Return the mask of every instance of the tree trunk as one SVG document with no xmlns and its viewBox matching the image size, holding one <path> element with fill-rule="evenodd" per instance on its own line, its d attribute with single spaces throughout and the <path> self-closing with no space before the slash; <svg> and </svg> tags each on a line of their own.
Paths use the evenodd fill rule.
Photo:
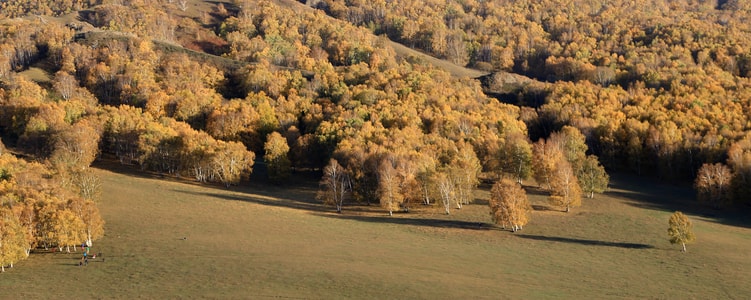
<svg viewBox="0 0 751 300">
<path fill-rule="evenodd" d="M 594 194 L 593 190 L 591 193 L 590 191 L 590 195 L 589 198 L 592 199 L 593 199 L 594 195 Z"/>
<path fill-rule="evenodd" d="M 686 253 L 684 252 L 686 252 L 686 247 L 685 243 L 682 243 L 682 249 L 683 247 L 682 252 Z"/>
<path fill-rule="evenodd" d="M 567 204 L 565 212 L 567 213 L 570 212 L 570 206 L 568 205 Z"/>
<path fill-rule="evenodd" d="M 393 216 L 393 214 L 392 210 L 389 210 L 389 216 Z"/>
</svg>

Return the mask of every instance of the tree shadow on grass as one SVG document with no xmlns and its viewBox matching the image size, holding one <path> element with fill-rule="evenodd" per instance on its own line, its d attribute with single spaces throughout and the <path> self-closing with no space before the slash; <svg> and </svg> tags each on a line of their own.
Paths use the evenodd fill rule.
<svg viewBox="0 0 751 300">
<path fill-rule="evenodd" d="M 536 204 L 532 204 L 531 206 L 534 211 L 553 211 L 562 212 L 562 210 L 553 208 L 549 206 Z M 565 212 L 564 210 L 563 212 Z"/>
<path fill-rule="evenodd" d="M 644 177 L 628 174 L 617 173 L 611 175 L 611 183 L 606 195 L 616 198 L 623 199 L 625 204 L 635 207 L 668 212 L 681 211 L 688 214 L 705 218 L 709 221 L 739 227 L 751 228 L 751 220 L 748 216 L 750 211 L 749 207 L 740 207 L 724 209 L 717 209 L 702 205 L 696 200 L 696 192 L 689 186 L 655 182 L 653 178 Z"/>
<path fill-rule="evenodd" d="M 523 185 L 523 187 L 527 195 L 531 195 L 548 196 L 550 195 L 550 192 L 541 188 L 537 186 L 529 185 Z"/>
<path fill-rule="evenodd" d="M 208 192 L 198 192 L 173 189 L 174 192 L 183 193 L 193 195 L 211 197 L 221 199 L 247 202 L 270 206 L 290 208 L 320 212 L 331 211 L 331 209 L 322 205 L 310 202 L 292 200 L 290 199 L 278 198 L 274 196 L 269 196 L 261 194 L 232 194 Z"/>
<path fill-rule="evenodd" d="M 312 179 L 317 173 L 312 171 L 308 172 L 299 171 L 292 175 L 286 184 L 272 184 L 257 173 L 264 173 L 265 167 L 259 172 L 254 171 L 250 181 L 243 181 L 238 185 L 234 185 L 228 188 L 218 183 L 206 183 L 198 182 L 189 178 L 154 172 L 141 171 L 135 166 L 121 164 L 113 159 L 103 159 L 96 162 L 95 166 L 104 170 L 133 177 L 161 180 L 194 186 L 202 188 L 201 192 L 176 188 L 171 190 L 179 193 L 230 200 L 261 204 L 270 206 L 283 207 L 313 211 L 328 211 L 332 210 L 314 198 L 317 191 L 318 182 Z"/>
<path fill-rule="evenodd" d="M 352 220 L 362 222 L 374 223 L 391 224 L 408 225 L 441 228 L 466 229 L 469 230 L 498 230 L 495 226 L 487 223 L 456 220 L 452 220 L 428 218 L 415 218 L 401 217 L 379 216 L 357 215 L 327 214 L 315 214 L 324 217 L 346 220 Z"/>
<path fill-rule="evenodd" d="M 651 245 L 635 243 L 611 242 L 595 240 L 579 239 L 574 238 L 558 237 L 535 235 L 517 234 L 516 236 L 521 238 L 541 241 L 556 242 L 579 244 L 583 245 L 592 246 L 600 246 L 615 247 L 631 249 L 651 249 L 656 247 Z"/>
</svg>

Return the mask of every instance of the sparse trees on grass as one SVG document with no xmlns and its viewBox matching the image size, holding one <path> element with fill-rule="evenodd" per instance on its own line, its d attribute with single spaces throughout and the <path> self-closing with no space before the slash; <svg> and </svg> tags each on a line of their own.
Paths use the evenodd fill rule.
<svg viewBox="0 0 751 300">
<path fill-rule="evenodd" d="M 671 244 L 676 244 L 680 243 L 682 246 L 682 252 L 686 252 L 686 243 L 693 242 L 696 238 L 693 232 L 693 225 L 686 215 L 679 211 L 677 211 L 670 216 L 669 222 L 668 235 L 669 235 Z"/>
</svg>

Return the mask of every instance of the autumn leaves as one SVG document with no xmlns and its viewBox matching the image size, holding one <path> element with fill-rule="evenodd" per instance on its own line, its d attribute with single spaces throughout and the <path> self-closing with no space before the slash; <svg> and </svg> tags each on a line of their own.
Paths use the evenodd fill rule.
<svg viewBox="0 0 751 300">
<path fill-rule="evenodd" d="M 28 257 L 31 250 L 37 247 L 68 247 L 77 245 L 84 241 L 88 242 L 100 238 L 104 232 L 104 222 L 94 201 L 98 193 L 99 183 L 98 179 L 85 172 L 72 179 L 57 175 L 58 171 L 38 163 L 25 161 L 3 151 L 0 155 L 0 228 L 0 267 L 8 266 Z"/>
<path fill-rule="evenodd" d="M 481 177 L 501 178 L 492 187 L 489 202 L 492 219 L 496 224 L 516 230 L 521 229 L 530 219 L 531 205 L 521 184 L 533 174 L 540 188 L 548 192 L 551 205 L 556 206 L 567 212 L 573 207 L 580 206 L 582 194 L 593 198 L 594 193 L 604 191 L 607 187 L 609 177 L 595 156 L 586 156 L 587 147 L 583 135 L 573 127 L 565 126 L 561 131 L 553 133 L 549 138 L 530 145 L 527 139 L 511 135 L 490 150 L 483 148 L 479 151 L 469 142 L 461 141 L 442 144 L 417 144 L 421 151 L 407 151 L 409 143 L 392 144 L 386 147 L 373 144 L 367 149 L 360 149 L 347 142 L 341 143 L 334 155 L 338 159 L 332 159 L 324 169 L 319 198 L 328 204 L 336 206 L 337 212 L 341 212 L 345 198 L 364 201 L 378 200 L 383 208 L 391 215 L 396 211 L 407 210 L 414 204 L 431 205 L 448 214 L 474 201 L 473 190 L 478 186 Z M 485 165 L 478 157 L 478 153 L 489 153 L 485 158 Z"/>
</svg>

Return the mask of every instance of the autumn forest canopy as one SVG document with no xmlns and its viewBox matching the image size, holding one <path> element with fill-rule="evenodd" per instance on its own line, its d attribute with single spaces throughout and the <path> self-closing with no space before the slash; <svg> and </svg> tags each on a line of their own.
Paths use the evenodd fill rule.
<svg viewBox="0 0 751 300">
<path fill-rule="evenodd" d="M 473 201 L 472 192 L 484 178 L 493 182 L 489 204 L 494 223 L 517 230 L 527 223 L 530 206 L 520 184 L 532 179 L 549 194 L 551 204 L 567 211 L 607 188 L 609 172 L 629 172 L 670 182 L 693 182 L 701 200 L 716 208 L 749 204 L 751 173 L 751 4 L 741 1 L 642 0 L 443 1 L 236 0 L 232 1 L 134 0 L 0 1 L 0 133 L 4 147 L 0 148 L 0 266 L 19 261 L 35 247 L 64 247 L 102 236 L 103 224 L 96 208 L 98 182 L 88 169 L 95 160 L 112 160 L 141 170 L 229 186 L 248 180 L 255 166 L 263 162 L 270 184 L 281 184 L 296 170 L 314 170 L 322 172 L 320 199 L 341 211 L 344 202 L 379 203 L 390 213 L 421 204 L 438 206 L 447 213 Z M 434 67 L 418 56 L 397 54 L 393 41 L 462 67 L 488 72 L 480 78 L 456 77 L 454 70 Z"/>
</svg>

